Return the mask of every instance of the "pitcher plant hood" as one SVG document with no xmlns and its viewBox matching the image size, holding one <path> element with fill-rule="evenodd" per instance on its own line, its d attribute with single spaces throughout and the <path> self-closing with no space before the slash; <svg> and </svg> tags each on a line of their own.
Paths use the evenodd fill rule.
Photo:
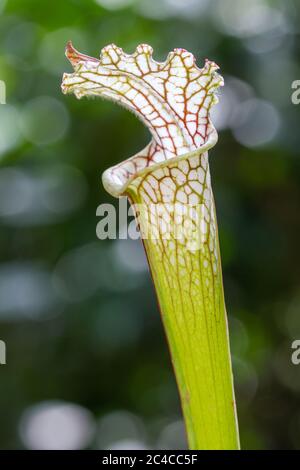
<svg viewBox="0 0 300 470">
<path fill-rule="evenodd" d="M 63 93 L 74 93 L 77 98 L 85 96 L 101 96 L 112 100 L 127 108 L 146 124 L 152 136 L 150 143 L 142 150 L 130 158 L 104 172 L 103 181 L 105 188 L 116 197 L 124 194 L 130 181 L 154 166 L 175 158 L 184 158 L 185 154 L 204 152 L 217 142 L 217 133 L 211 122 L 209 115 L 211 106 L 218 102 L 216 91 L 223 83 L 223 78 L 217 73 L 218 67 L 213 61 L 205 60 L 204 68 L 198 68 L 193 55 L 184 49 L 174 49 L 168 56 L 165 62 L 156 62 L 152 56 L 153 50 L 149 45 L 143 44 L 139 45 L 133 54 L 127 54 L 120 48 L 112 44 L 102 49 L 99 59 L 79 53 L 69 41 L 66 48 L 66 55 L 74 69 L 74 73 L 63 75 L 62 88 Z"/>
</svg>

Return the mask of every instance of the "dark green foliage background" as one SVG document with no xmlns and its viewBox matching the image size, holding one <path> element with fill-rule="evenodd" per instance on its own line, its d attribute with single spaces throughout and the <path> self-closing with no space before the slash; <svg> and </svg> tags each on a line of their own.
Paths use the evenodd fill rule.
<svg viewBox="0 0 300 470">
<path fill-rule="evenodd" d="M 65 43 L 69 38 L 80 51 L 97 57 L 103 45 L 113 42 L 131 53 L 140 42 L 152 44 L 156 60 L 163 60 L 173 47 L 182 47 L 196 54 L 199 66 L 206 56 L 220 64 L 222 75 L 236 77 L 250 84 L 256 97 L 269 102 L 276 108 L 281 122 L 276 137 L 264 145 L 252 148 L 239 142 L 228 128 L 219 132 L 219 143 L 209 156 L 217 206 L 227 308 L 229 313 L 231 338 L 242 446 L 246 448 L 300 448 L 300 367 L 291 365 L 291 341 L 300 338 L 299 242 L 300 160 L 299 106 L 291 103 L 291 82 L 300 78 L 299 2 L 268 2 L 282 10 L 290 26 L 280 45 L 263 53 L 252 53 L 247 46 L 247 39 L 224 31 L 215 22 L 213 5 L 209 14 L 190 17 L 174 12 L 155 19 L 145 16 L 138 5 L 109 11 L 92 0 L 39 1 L 35 0 L 8 0 L 0 18 L 0 77 L 7 85 L 7 106 L 16 109 L 16 128 L 20 126 L 19 141 L 0 154 L 0 284 L 0 338 L 7 343 L 7 366 L 0 366 L 0 448 L 23 448 L 18 429 L 21 417 L 28 407 L 49 400 L 63 400 L 81 405 L 93 413 L 95 420 L 112 411 L 123 409 L 139 415 L 147 429 L 147 446 L 154 447 L 162 427 L 181 416 L 177 392 L 149 273 L 119 266 L 114 246 L 118 241 L 99 241 L 96 237 L 96 207 L 103 202 L 118 204 L 103 190 L 100 175 L 105 169 L 142 148 L 149 139 L 148 133 L 133 115 L 108 102 L 91 100 L 78 101 L 72 96 L 63 96 L 60 91 L 61 74 L 72 69 L 63 56 Z M 16 211 L 14 217 L 3 214 L 1 208 L 11 193 L 3 181 L 8 169 L 19 171 L 35 181 L 44 180 L 53 174 L 64 182 L 64 168 L 67 172 L 69 189 L 62 184 L 52 187 L 49 197 L 63 201 L 78 200 L 71 211 L 48 210 L 34 209 L 41 193 L 31 188 L 34 200 L 26 213 Z M 46 119 L 35 122 L 29 103 L 42 96 L 57 100 L 64 106 L 63 123 L 69 119 L 69 126 L 60 137 L 47 143 L 47 126 L 54 127 Z M 91 250 L 88 258 L 66 271 L 57 289 L 57 273 L 62 259 L 81 247 Z M 9 293 L 5 278 L 22 269 L 23 277 L 13 277 Z M 27 271 L 38 273 L 34 284 L 26 287 Z M 22 206 L 24 194 L 21 189 L 14 194 L 18 205 Z M 31 136 L 45 131 L 46 143 Z M 96 433 L 89 447 L 100 447 Z M 0 127 L 7 108 L 3 105 L 0 110 Z M 34 121 L 26 133 L 26 119 Z M 22 304 L 27 298 L 28 308 Z"/>
</svg>

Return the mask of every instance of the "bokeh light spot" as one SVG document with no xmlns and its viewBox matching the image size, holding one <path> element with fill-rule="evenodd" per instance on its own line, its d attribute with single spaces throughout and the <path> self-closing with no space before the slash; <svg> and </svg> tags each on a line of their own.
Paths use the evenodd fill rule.
<svg viewBox="0 0 300 470">
<path fill-rule="evenodd" d="M 39 145 L 46 145 L 55 143 L 64 137 L 69 127 L 69 115 L 66 108 L 62 102 L 52 97 L 43 96 L 44 97 L 35 98 L 27 103 L 21 111 L 20 122 L 20 128 L 25 138 L 34 144 Z"/>
<path fill-rule="evenodd" d="M 33 406 L 26 410 L 21 419 L 19 428 L 20 430 L 20 436 L 24 444 L 28 449 L 37 450 L 74 450 L 83 449 L 89 445 L 93 436 L 95 428 L 93 417 L 88 410 L 76 404 L 57 401 L 43 402 Z"/>
</svg>

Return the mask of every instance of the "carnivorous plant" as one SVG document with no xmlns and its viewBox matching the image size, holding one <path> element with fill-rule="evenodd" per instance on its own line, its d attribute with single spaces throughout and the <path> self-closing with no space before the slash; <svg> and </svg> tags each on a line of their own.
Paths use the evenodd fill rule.
<svg viewBox="0 0 300 470">
<path fill-rule="evenodd" d="M 139 45 L 132 55 L 127 54 L 113 44 L 102 49 L 100 58 L 93 58 L 80 53 L 69 43 L 66 49 L 66 54 L 74 69 L 74 73 L 63 75 L 62 89 L 64 93 L 74 93 L 77 98 L 88 96 L 100 96 L 118 103 L 132 111 L 145 123 L 151 134 L 151 141 L 145 148 L 130 158 L 106 170 L 102 176 L 103 184 L 108 192 L 116 197 L 127 196 L 134 208 L 149 264 L 167 337 L 180 395 L 190 449 L 239 449 L 239 440 L 224 297 L 216 215 L 209 168 L 208 151 L 217 143 L 217 133 L 209 117 L 211 106 L 217 103 L 216 90 L 223 85 L 223 78 L 217 73 L 218 65 L 206 59 L 203 68 L 198 68 L 193 55 L 183 49 L 176 49 L 169 54 L 165 62 L 159 63 L 152 58 L 152 48 L 146 44 Z"/>
</svg>

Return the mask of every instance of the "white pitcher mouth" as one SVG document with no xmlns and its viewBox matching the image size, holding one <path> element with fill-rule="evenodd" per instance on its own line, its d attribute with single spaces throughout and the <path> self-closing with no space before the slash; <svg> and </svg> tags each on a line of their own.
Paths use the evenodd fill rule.
<svg viewBox="0 0 300 470">
<path fill-rule="evenodd" d="M 148 166 L 138 171 L 129 177 L 124 182 L 124 173 L 122 170 L 122 166 L 130 163 L 135 156 L 131 157 L 120 164 L 114 165 L 103 172 L 102 177 L 102 182 L 105 189 L 108 193 L 115 197 L 120 197 L 125 195 L 127 189 L 134 180 L 139 177 L 150 173 L 158 168 L 164 168 L 180 161 L 186 160 L 194 156 L 203 154 L 215 146 L 218 140 L 218 134 L 215 128 L 212 125 L 212 131 L 209 136 L 207 141 L 197 149 L 158 163 L 152 163 Z"/>
</svg>

